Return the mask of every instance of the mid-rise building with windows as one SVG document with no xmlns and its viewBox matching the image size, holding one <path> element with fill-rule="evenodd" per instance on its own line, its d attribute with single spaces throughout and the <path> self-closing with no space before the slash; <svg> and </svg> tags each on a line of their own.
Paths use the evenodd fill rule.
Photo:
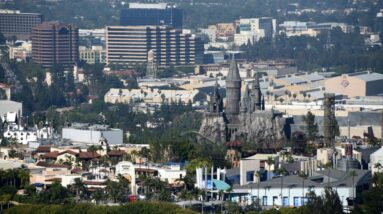
<svg viewBox="0 0 383 214">
<path fill-rule="evenodd" d="M 32 27 L 37 24 L 39 24 L 43 21 L 43 17 L 41 14 L 35 13 L 21 13 L 20 11 L 16 10 L 0 10 L 0 31 L 6 38 L 15 37 L 20 40 L 30 39 Z"/>
<path fill-rule="evenodd" d="M 106 26 L 106 64 L 127 64 L 146 63 L 148 59 L 148 54 L 149 52 L 153 53 L 153 60 L 158 66 L 177 65 L 189 65 L 202 63 L 203 59 L 203 45 L 201 39 L 191 34 L 185 34 L 179 29 L 174 29 L 167 26 Z"/>
<path fill-rule="evenodd" d="M 65 24 L 57 22 L 44 22 L 44 23 L 37 25 L 32 28 L 32 58 L 34 62 L 40 64 L 44 67 L 51 67 L 56 64 L 60 64 L 66 67 L 74 65 L 78 60 L 78 42 L 79 38 L 78 33 L 78 28 L 70 24 Z"/>
<path fill-rule="evenodd" d="M 128 9 L 122 9 L 120 17 L 120 25 L 129 26 L 155 25 L 159 26 L 160 25 L 166 25 L 175 28 L 182 28 L 182 22 L 183 17 L 182 10 L 173 6 L 169 5 L 166 3 L 151 4 L 135 3 L 130 3 Z"/>
</svg>

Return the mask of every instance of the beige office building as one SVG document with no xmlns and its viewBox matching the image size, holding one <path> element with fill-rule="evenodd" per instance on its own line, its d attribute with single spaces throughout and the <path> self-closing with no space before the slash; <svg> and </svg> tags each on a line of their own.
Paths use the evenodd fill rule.
<svg viewBox="0 0 383 214">
<path fill-rule="evenodd" d="M 343 75 L 331 78 L 325 80 L 325 87 L 327 92 L 335 93 L 344 95 L 349 97 L 366 96 L 374 96 L 379 94 L 383 94 L 383 74 L 375 73 L 367 71 L 365 72 L 360 72 L 348 74 L 343 74 Z"/>
<path fill-rule="evenodd" d="M 148 55 L 149 51 L 153 51 L 154 55 L 154 62 L 161 66 L 170 65 L 190 65 L 202 63 L 203 55 L 203 45 L 199 37 L 196 37 L 191 34 L 184 34 L 180 29 L 173 29 L 166 26 L 106 26 L 106 64 L 125 64 L 146 63 L 148 59 Z"/>
</svg>

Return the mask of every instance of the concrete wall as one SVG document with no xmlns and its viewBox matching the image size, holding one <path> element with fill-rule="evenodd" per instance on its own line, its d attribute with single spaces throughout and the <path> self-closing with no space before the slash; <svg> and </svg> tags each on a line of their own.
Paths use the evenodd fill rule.
<svg viewBox="0 0 383 214">
<path fill-rule="evenodd" d="M 22 103 L 8 100 L 0 100 L 0 116 L 2 116 L 7 113 L 10 112 L 17 112 L 18 114 L 18 116 L 22 116 Z"/>
<path fill-rule="evenodd" d="M 346 75 L 336 77 L 325 80 L 325 87 L 327 92 L 336 93 L 342 94 L 351 97 L 362 96 L 366 96 L 366 82 L 358 78 L 354 77 L 349 77 Z"/>
<path fill-rule="evenodd" d="M 240 185 L 243 185 L 254 182 L 255 181 L 247 181 L 247 172 L 254 171 L 254 173 L 260 169 L 260 160 L 252 159 L 243 159 L 241 160 L 240 161 Z"/>
<path fill-rule="evenodd" d="M 64 139 L 68 139 L 74 142 L 80 142 L 88 144 L 98 144 L 101 137 L 101 131 L 103 135 L 108 141 L 109 145 L 120 144 L 124 143 L 123 142 L 123 134 L 122 130 L 118 129 L 113 129 L 105 131 L 89 130 L 85 130 L 70 128 L 63 128 L 62 131 L 62 135 Z"/>
<path fill-rule="evenodd" d="M 313 189 L 309 189 L 308 187 L 305 187 L 304 190 L 300 187 L 291 188 L 283 187 L 282 190 L 282 196 L 287 198 L 289 207 L 297 206 L 301 206 L 302 196 L 302 189 L 305 195 L 312 190 L 316 195 L 320 195 L 324 194 L 324 187 L 317 187 Z M 282 206 L 281 193 L 281 188 L 275 187 L 267 189 L 261 187 L 259 190 L 259 196 L 261 205 L 271 206 L 275 205 L 280 207 Z M 251 204 L 252 201 L 255 202 L 258 196 L 258 190 L 256 186 L 255 188 L 249 189 L 234 190 L 232 194 L 239 193 L 244 193 L 247 195 L 241 196 L 237 196 L 233 197 L 233 201 L 237 202 L 241 201 L 243 203 L 247 204 Z M 337 187 L 336 190 L 343 205 L 343 206 L 347 206 L 347 202 L 346 198 L 352 197 L 353 192 L 351 187 Z M 264 196 L 266 196 L 266 200 L 265 203 L 263 202 Z M 294 204 L 294 200 L 298 201 Z M 275 200 L 272 199 L 275 197 Z"/>
</svg>

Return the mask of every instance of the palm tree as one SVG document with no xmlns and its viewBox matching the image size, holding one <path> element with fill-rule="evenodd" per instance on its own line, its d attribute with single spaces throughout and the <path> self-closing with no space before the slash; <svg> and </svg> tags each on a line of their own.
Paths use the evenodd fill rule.
<svg viewBox="0 0 383 214">
<path fill-rule="evenodd" d="M 93 198 L 96 202 L 96 204 L 99 204 L 99 200 L 100 202 L 104 197 L 104 193 L 102 189 L 95 189 L 97 190 L 93 192 L 92 196 Z"/>
<path fill-rule="evenodd" d="M 138 155 L 148 160 L 150 159 L 150 149 L 149 149 L 145 147 L 143 147 L 138 153 Z"/>
<path fill-rule="evenodd" d="M 89 152 L 95 153 L 98 149 L 97 146 L 93 145 L 89 146 L 91 147 L 88 147 L 87 151 L 88 149 L 88 153 Z"/>
<path fill-rule="evenodd" d="M 224 192 L 225 191 L 221 190 L 218 192 L 221 202 L 221 213 L 223 213 L 223 204 Z"/>
<path fill-rule="evenodd" d="M 10 184 L 15 187 L 16 185 L 16 178 L 18 174 L 16 170 L 18 169 L 10 169 L 6 171 L 7 182 L 8 186 Z"/>
<path fill-rule="evenodd" d="M 70 169 L 72 169 L 73 163 L 75 162 L 75 158 L 73 156 L 69 155 L 65 155 L 66 160 L 62 163 L 65 165 Z"/>
<path fill-rule="evenodd" d="M 302 178 L 302 199 L 306 198 L 305 197 L 304 191 L 305 191 L 304 183 L 308 176 L 304 171 L 300 171 L 298 175 L 298 176 Z"/>
<path fill-rule="evenodd" d="M 130 154 L 131 154 L 132 160 L 132 162 L 135 162 L 136 158 L 138 155 L 138 151 L 137 150 L 133 150 Z"/>
<path fill-rule="evenodd" d="M 267 175 L 268 179 L 270 179 L 269 174 L 271 170 L 271 165 L 272 165 L 276 162 L 274 160 L 270 155 L 266 161 L 267 165 L 268 163 L 268 170 L 269 168 L 268 173 L 268 177 Z"/>
<path fill-rule="evenodd" d="M 355 176 L 357 176 L 358 175 L 355 170 L 353 170 L 349 172 L 349 175 L 352 176 L 353 191 L 353 198 L 355 198 L 355 191 L 356 187 L 354 186 L 354 182 Z"/>
<path fill-rule="evenodd" d="M 278 169 L 278 172 L 281 177 L 281 194 L 280 192 L 281 198 L 281 208 L 283 205 L 283 178 L 285 174 L 286 170 L 282 167 Z"/>
<path fill-rule="evenodd" d="M 374 167 L 378 169 L 378 172 L 380 172 L 380 169 L 383 167 L 381 163 L 377 162 L 379 163 L 376 163 L 375 162 Z"/>
<path fill-rule="evenodd" d="M 261 177 L 262 175 L 260 171 L 258 171 L 260 170 L 256 171 L 255 175 L 258 179 L 257 186 L 257 199 L 259 200 L 260 187 Z"/>
<path fill-rule="evenodd" d="M 84 184 L 80 178 L 76 178 L 75 177 L 73 186 L 76 190 L 76 198 L 79 198 L 80 191 L 81 191 L 85 188 Z"/>
<path fill-rule="evenodd" d="M 30 176 L 30 171 L 26 169 L 19 169 L 18 172 L 18 176 L 20 180 L 21 183 L 21 187 L 22 185 L 24 187 L 29 181 L 31 174 Z"/>
<path fill-rule="evenodd" d="M 233 191 L 232 187 L 231 187 L 225 191 L 227 192 L 225 193 L 229 193 L 229 198 L 231 201 L 231 194 Z"/>
<path fill-rule="evenodd" d="M 131 154 L 124 153 L 122 158 L 124 162 L 125 161 L 132 161 L 132 157 Z"/>
<path fill-rule="evenodd" d="M 333 165 L 329 162 L 325 164 L 324 167 L 325 168 L 328 170 L 328 176 L 327 174 L 328 178 L 327 187 L 330 188 L 330 175 L 332 166 Z"/>
</svg>

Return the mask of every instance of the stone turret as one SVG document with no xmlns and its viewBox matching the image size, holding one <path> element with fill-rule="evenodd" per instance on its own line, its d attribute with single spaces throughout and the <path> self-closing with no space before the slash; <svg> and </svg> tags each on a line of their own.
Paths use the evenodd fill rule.
<svg viewBox="0 0 383 214">
<path fill-rule="evenodd" d="M 221 96 L 219 92 L 219 88 L 217 80 L 214 87 L 214 91 L 209 104 L 209 112 L 212 113 L 219 113 L 223 112 L 223 101 Z"/>
<path fill-rule="evenodd" d="M 262 110 L 262 95 L 260 87 L 258 72 L 257 72 L 255 76 L 252 88 L 250 94 L 250 107 L 249 111 L 252 112 L 253 112 L 257 110 Z"/>
<path fill-rule="evenodd" d="M 241 113 L 246 113 L 248 111 L 249 107 L 249 101 L 250 103 L 249 96 L 249 90 L 248 85 L 246 85 L 244 93 L 241 101 L 240 108 Z"/>
<path fill-rule="evenodd" d="M 228 116 L 234 115 L 238 115 L 240 110 L 241 92 L 241 80 L 237 64 L 233 59 L 230 64 L 230 66 L 228 74 L 226 80 L 226 102 L 225 111 Z"/>
</svg>

